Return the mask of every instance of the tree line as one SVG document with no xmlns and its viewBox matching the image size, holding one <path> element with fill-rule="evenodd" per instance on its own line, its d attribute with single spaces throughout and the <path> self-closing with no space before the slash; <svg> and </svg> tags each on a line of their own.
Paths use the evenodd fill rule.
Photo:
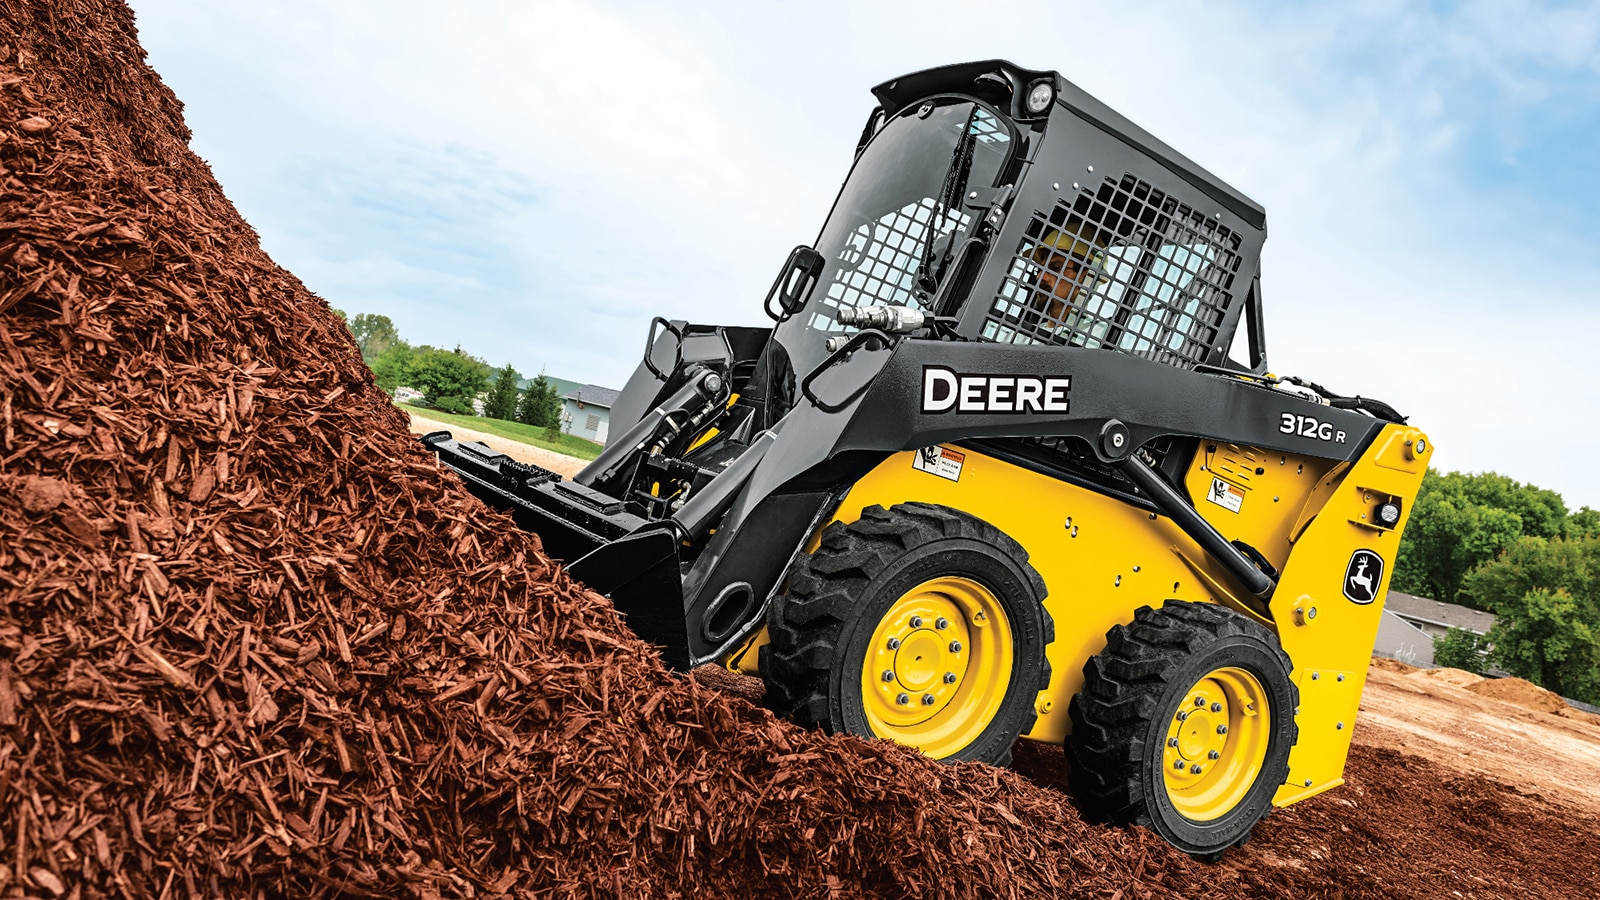
<svg viewBox="0 0 1600 900">
<path fill-rule="evenodd" d="M 399 387 L 409 387 L 422 393 L 421 406 L 460 415 L 477 415 L 474 401 L 482 396 L 482 416 L 544 427 L 548 439 L 559 437 L 562 405 L 557 389 L 542 370 L 525 391 L 518 388 L 521 376 L 509 361 L 496 371 L 483 359 L 467 353 L 458 346 L 450 350 L 424 345 L 413 346 L 401 338 L 390 317 L 362 312 L 351 317 L 337 309 L 333 311 L 345 320 L 364 362 L 369 366 L 379 387 L 392 395 Z"/>
<path fill-rule="evenodd" d="M 1600 512 L 1585 506 L 1570 512 L 1560 494 L 1495 473 L 1430 472 L 1426 474 L 1401 543 L 1391 588 L 1492 613 L 1497 620 L 1486 637 L 1457 628 L 1435 641 L 1435 663 L 1482 673 L 1495 666 L 1572 699 L 1600 704 Z"/>
</svg>

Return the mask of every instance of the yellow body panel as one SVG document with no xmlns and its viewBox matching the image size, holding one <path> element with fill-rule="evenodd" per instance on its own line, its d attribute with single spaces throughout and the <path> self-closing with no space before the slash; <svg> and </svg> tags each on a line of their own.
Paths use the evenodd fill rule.
<svg viewBox="0 0 1600 900">
<path fill-rule="evenodd" d="M 1290 760 L 1290 779 L 1273 801 L 1282 806 L 1341 783 L 1354 718 L 1402 528 L 1432 451 L 1419 430 L 1391 424 L 1383 429 L 1364 458 L 1352 465 L 1217 442 L 1202 442 L 1185 480 L 1199 511 L 1228 539 L 1248 542 L 1281 571 L 1280 584 L 1267 607 L 1247 594 L 1170 520 L 1090 490 L 963 448 L 944 447 L 945 456 L 961 460 L 956 480 L 914 467 L 915 450 L 892 455 L 854 485 L 830 521 L 853 522 L 865 507 L 921 500 L 961 510 L 995 525 L 1022 545 L 1047 586 L 1046 608 L 1055 622 L 1055 641 L 1046 649 L 1053 677 L 1036 702 L 1039 718 L 1025 738 L 1059 744 L 1070 730 L 1067 702 L 1082 687 L 1084 662 L 1104 648 L 1107 630 L 1131 621 L 1136 608 L 1175 599 L 1220 603 L 1252 616 L 1277 632 L 1301 689 L 1300 736 Z M 1373 604 L 1359 605 L 1342 596 L 1345 573 L 1355 549 L 1374 550 L 1385 563 Z M 728 659 L 729 668 L 754 673 L 755 648 L 766 640 L 764 629 Z M 1371 520 L 1378 504 L 1390 498 L 1401 501 L 1402 518 L 1395 529 L 1380 528 Z M 1219 478 L 1228 488 L 1213 498 Z"/>
<path fill-rule="evenodd" d="M 1301 690 L 1299 740 L 1291 757 L 1290 777 L 1273 802 L 1283 806 L 1341 784 L 1357 710 L 1403 529 L 1433 450 L 1419 429 L 1390 424 L 1377 436 L 1366 455 L 1346 470 L 1317 515 L 1298 536 L 1271 603 L 1281 644 L 1295 665 L 1294 677 Z M 1385 563 L 1371 604 L 1359 605 L 1344 597 L 1344 577 L 1355 550 L 1372 549 Z M 1381 528 L 1373 519 L 1378 504 L 1391 499 L 1400 500 L 1402 515 L 1395 528 Z"/>
</svg>

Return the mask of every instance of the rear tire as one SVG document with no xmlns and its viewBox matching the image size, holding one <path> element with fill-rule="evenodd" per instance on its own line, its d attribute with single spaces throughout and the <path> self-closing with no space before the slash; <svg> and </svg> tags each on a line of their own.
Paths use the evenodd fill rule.
<svg viewBox="0 0 1600 900">
<path fill-rule="evenodd" d="M 901 742 L 939 759 L 1009 765 L 1013 742 L 1035 723 L 1035 698 L 1050 682 L 1045 647 L 1053 637 L 1052 621 L 1042 606 L 1046 588 L 1021 546 L 992 525 L 953 509 L 924 503 L 904 503 L 890 509 L 867 507 L 855 523 L 829 525 L 817 550 L 799 560 L 768 616 L 770 643 L 761 648 L 760 665 L 768 706 L 804 725 Z"/>
<path fill-rule="evenodd" d="M 1272 798 L 1287 776 L 1289 755 L 1297 737 L 1298 690 L 1291 679 L 1291 662 L 1269 630 L 1240 614 L 1213 604 L 1169 600 L 1162 608 L 1140 607 L 1132 623 L 1111 628 L 1105 650 L 1087 661 L 1084 687 L 1068 706 L 1073 728 L 1064 746 L 1072 766 L 1068 780 L 1086 814 L 1106 822 L 1147 826 L 1178 848 L 1205 861 L 1217 861 L 1227 848 L 1244 844 L 1255 824 L 1270 811 Z"/>
</svg>

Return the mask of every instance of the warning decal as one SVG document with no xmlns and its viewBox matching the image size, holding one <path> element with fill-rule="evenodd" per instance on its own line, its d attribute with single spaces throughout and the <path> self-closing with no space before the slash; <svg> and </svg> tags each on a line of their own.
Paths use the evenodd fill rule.
<svg viewBox="0 0 1600 900">
<path fill-rule="evenodd" d="M 1237 514 L 1241 509 L 1245 494 L 1242 489 L 1219 478 L 1214 478 L 1211 489 L 1208 494 L 1208 500 L 1227 509 Z"/>
<path fill-rule="evenodd" d="M 913 468 L 953 481 L 958 481 L 966 454 L 943 446 L 936 445 L 919 449 L 913 456 Z"/>
</svg>

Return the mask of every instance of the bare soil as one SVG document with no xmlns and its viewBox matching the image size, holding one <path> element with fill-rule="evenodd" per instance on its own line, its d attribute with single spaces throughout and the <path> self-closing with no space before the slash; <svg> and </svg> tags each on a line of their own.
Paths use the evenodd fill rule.
<svg viewBox="0 0 1600 900">
<path fill-rule="evenodd" d="M 1554 799 L 1584 809 L 1587 816 L 1600 817 L 1600 779 L 1585 777 L 1600 765 L 1600 717 L 1567 706 L 1560 698 L 1519 679 L 1477 679 L 1461 686 L 1428 670 L 1411 670 L 1389 660 L 1372 665 L 1355 732 L 1356 743 L 1414 753 L 1458 772 L 1487 777 L 1521 791 Z"/>
</svg>

